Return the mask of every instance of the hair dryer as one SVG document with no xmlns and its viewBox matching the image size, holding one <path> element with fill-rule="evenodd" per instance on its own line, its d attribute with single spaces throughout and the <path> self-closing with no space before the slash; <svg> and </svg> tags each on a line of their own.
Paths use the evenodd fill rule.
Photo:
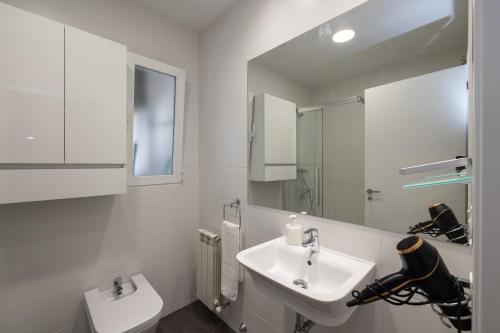
<svg viewBox="0 0 500 333">
<path fill-rule="evenodd" d="M 468 244 L 468 238 L 464 226 L 459 223 L 451 208 L 449 208 L 445 203 L 438 203 L 428 208 L 431 217 L 431 221 L 421 222 L 411 227 L 407 234 L 414 234 L 421 233 L 429 235 L 432 237 L 437 237 L 444 234 L 451 242 L 461 244 Z"/>
<path fill-rule="evenodd" d="M 407 304 L 418 305 L 436 303 L 442 311 L 443 315 L 449 317 L 450 321 L 458 330 L 471 331 L 471 314 L 468 304 L 468 299 L 464 297 L 463 287 L 449 271 L 435 247 L 418 236 L 411 236 L 399 242 L 397 247 L 402 263 L 402 267 L 400 271 L 388 275 L 367 286 L 363 291 L 353 291 L 353 299 L 347 302 L 348 307 L 365 304 L 383 299 L 392 304 L 399 305 Z M 416 303 L 408 303 L 415 293 L 425 296 L 429 301 Z M 404 298 L 401 302 L 394 302 L 392 295 Z M 417 288 L 423 292 L 416 292 Z"/>
</svg>

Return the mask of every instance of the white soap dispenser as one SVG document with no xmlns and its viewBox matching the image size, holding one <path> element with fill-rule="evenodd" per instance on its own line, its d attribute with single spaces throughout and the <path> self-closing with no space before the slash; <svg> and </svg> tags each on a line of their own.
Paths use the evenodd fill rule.
<svg viewBox="0 0 500 333">
<path fill-rule="evenodd" d="M 286 225 L 286 238 L 287 244 L 291 245 L 300 246 L 302 243 L 302 226 L 298 223 L 297 222 L 297 216 L 295 215 L 290 215 L 289 217 L 290 221 L 291 222 Z"/>
</svg>

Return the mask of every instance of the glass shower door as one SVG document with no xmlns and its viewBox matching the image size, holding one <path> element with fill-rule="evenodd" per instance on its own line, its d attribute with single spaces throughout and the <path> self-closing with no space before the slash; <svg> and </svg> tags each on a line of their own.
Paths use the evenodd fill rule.
<svg viewBox="0 0 500 333">
<path fill-rule="evenodd" d="M 304 213 L 316 216 L 323 216 L 322 190 L 323 156 L 323 109 L 320 108 L 313 111 L 304 112 L 298 114 L 297 125 L 297 174 L 296 179 L 285 182 L 285 209 L 292 211 Z"/>
</svg>

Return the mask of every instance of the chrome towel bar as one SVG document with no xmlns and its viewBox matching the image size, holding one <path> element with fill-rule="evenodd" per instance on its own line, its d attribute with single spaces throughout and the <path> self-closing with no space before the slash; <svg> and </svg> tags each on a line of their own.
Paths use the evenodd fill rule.
<svg viewBox="0 0 500 333">
<path fill-rule="evenodd" d="M 231 208 L 235 209 L 237 218 L 238 218 L 238 223 L 241 228 L 241 219 L 240 200 L 238 199 L 234 199 L 234 200 L 230 202 L 223 205 L 223 220 L 226 220 L 226 208 Z"/>
</svg>

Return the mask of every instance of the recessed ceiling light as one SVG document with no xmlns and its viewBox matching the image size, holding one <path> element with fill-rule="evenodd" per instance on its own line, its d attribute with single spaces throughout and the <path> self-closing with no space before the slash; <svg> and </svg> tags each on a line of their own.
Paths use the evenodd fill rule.
<svg viewBox="0 0 500 333">
<path fill-rule="evenodd" d="M 345 30 L 340 30 L 333 34 L 332 39 L 333 42 L 339 43 L 343 43 L 348 41 L 355 37 L 355 31 L 351 29 L 343 29 Z"/>
</svg>

